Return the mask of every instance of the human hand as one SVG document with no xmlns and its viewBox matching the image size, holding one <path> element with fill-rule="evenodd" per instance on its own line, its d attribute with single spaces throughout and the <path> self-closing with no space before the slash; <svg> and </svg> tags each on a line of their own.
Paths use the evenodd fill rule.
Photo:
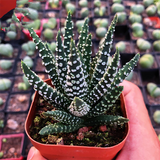
<svg viewBox="0 0 160 160">
<path fill-rule="evenodd" d="M 126 142 L 123 148 L 117 157 L 116 160 L 160 160 L 160 143 L 158 138 L 152 126 L 148 113 L 147 109 L 144 102 L 143 97 L 140 90 L 137 86 L 130 82 L 124 80 L 121 84 L 124 88 L 124 93 L 127 111 L 128 113 L 129 122 L 130 126 L 130 131 Z"/>
<path fill-rule="evenodd" d="M 45 159 L 35 147 L 31 147 L 28 154 L 27 159 L 28 160 L 48 160 L 46 159 Z"/>
</svg>

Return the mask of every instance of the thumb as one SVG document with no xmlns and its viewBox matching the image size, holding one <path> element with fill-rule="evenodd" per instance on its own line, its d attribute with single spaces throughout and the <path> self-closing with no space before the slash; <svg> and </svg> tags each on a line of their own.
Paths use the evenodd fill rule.
<svg viewBox="0 0 160 160">
<path fill-rule="evenodd" d="M 27 159 L 28 160 L 48 160 L 46 159 L 45 159 L 35 147 L 31 147 L 28 154 Z"/>
</svg>

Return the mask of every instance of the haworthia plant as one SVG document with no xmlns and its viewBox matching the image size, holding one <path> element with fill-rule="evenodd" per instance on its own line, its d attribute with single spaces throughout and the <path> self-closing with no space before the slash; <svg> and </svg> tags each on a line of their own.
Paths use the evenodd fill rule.
<svg viewBox="0 0 160 160">
<path fill-rule="evenodd" d="M 128 122 L 128 119 L 121 116 L 109 115 L 106 114 L 109 109 L 114 106 L 120 95 L 124 87 L 118 85 L 129 75 L 129 73 L 133 70 L 139 59 L 140 55 L 137 54 L 119 70 L 119 65 L 120 55 L 118 49 L 109 65 L 108 58 L 110 55 L 111 46 L 113 41 L 113 34 L 117 20 L 117 16 L 115 16 L 109 28 L 104 41 L 97 53 L 95 58 L 91 61 L 92 49 L 92 45 L 91 34 L 88 34 L 88 18 L 86 18 L 79 37 L 79 41 L 76 45 L 73 39 L 73 29 L 70 12 L 66 21 L 66 25 L 64 37 L 63 41 L 59 31 L 57 35 L 57 40 L 56 59 L 52 54 L 47 45 L 45 45 L 35 33 L 33 29 L 29 29 L 31 35 L 39 50 L 40 54 L 47 71 L 55 88 L 53 88 L 43 81 L 22 61 L 22 67 L 23 71 L 31 85 L 33 85 L 35 90 L 37 90 L 40 95 L 55 107 L 55 110 L 44 112 L 43 115 L 51 117 L 57 121 L 57 123 L 47 125 L 39 131 L 39 135 L 47 135 L 57 133 L 67 133 L 75 131 L 82 127 L 96 125 L 96 126 L 103 125 L 120 125 Z"/>
</svg>

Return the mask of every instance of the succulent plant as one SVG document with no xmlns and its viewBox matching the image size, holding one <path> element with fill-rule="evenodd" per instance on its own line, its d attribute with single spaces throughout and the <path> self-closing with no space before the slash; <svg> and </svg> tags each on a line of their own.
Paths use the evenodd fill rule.
<svg viewBox="0 0 160 160">
<path fill-rule="evenodd" d="M 156 110 L 153 115 L 153 119 L 156 123 L 160 124 L 160 110 Z"/>
<path fill-rule="evenodd" d="M 48 28 L 46 28 L 43 32 L 44 39 L 45 38 L 48 40 L 52 40 L 54 36 L 54 33 L 52 29 Z"/>
<path fill-rule="evenodd" d="M 104 16 L 106 11 L 106 8 L 103 6 L 99 7 L 96 7 L 94 10 L 94 14 L 97 16 Z"/>
<path fill-rule="evenodd" d="M 50 42 L 52 43 L 47 43 L 48 46 L 50 50 L 54 53 L 56 50 L 56 43 L 54 42 Z"/>
<path fill-rule="evenodd" d="M 81 0 L 78 2 L 80 7 L 87 7 L 88 5 L 88 1 L 86 0 Z"/>
<path fill-rule="evenodd" d="M 94 21 L 94 25 L 97 27 L 108 27 L 108 19 L 104 18 L 99 18 Z"/>
<path fill-rule="evenodd" d="M 34 63 L 33 64 L 33 60 L 28 56 L 25 56 L 23 59 L 23 60 L 27 65 L 28 67 L 32 68 Z"/>
<path fill-rule="evenodd" d="M 131 27 L 134 32 L 138 31 L 139 30 L 143 30 L 143 25 L 140 23 L 136 22 L 132 24 Z"/>
<path fill-rule="evenodd" d="M 21 48 L 22 46 L 22 50 L 26 51 L 27 55 L 30 56 L 34 55 L 36 48 L 36 46 L 34 42 L 33 41 L 29 41 L 27 42 L 23 44 L 22 44 Z"/>
<path fill-rule="evenodd" d="M 70 12 L 71 14 L 75 14 L 74 13 L 76 9 L 76 6 L 75 5 L 71 3 L 67 3 L 65 7 L 66 7 L 67 13 Z"/>
<path fill-rule="evenodd" d="M 144 38 L 139 38 L 136 42 L 136 44 L 139 49 L 143 51 L 145 51 L 151 48 L 151 46 L 150 42 L 147 42 L 149 41 L 142 39 Z"/>
<path fill-rule="evenodd" d="M 31 22 L 27 22 L 24 26 L 23 24 L 24 28 L 33 28 L 34 30 L 38 30 L 40 27 L 41 23 L 42 22 L 38 19 L 35 20 Z"/>
<path fill-rule="evenodd" d="M 21 90 L 27 90 L 30 86 L 29 82 L 28 81 L 28 80 L 24 74 L 23 76 L 23 82 L 20 82 L 18 85 L 18 89 Z"/>
<path fill-rule="evenodd" d="M 123 87 L 118 84 L 123 81 L 133 69 L 139 59 L 139 54 L 136 54 L 131 61 L 127 63 L 120 70 L 118 68 L 120 52 L 117 50 L 110 65 L 108 67 L 108 58 L 110 55 L 110 48 L 113 41 L 113 34 L 118 16 L 115 16 L 108 30 L 103 44 L 96 55 L 92 62 L 91 57 L 92 51 L 91 47 L 92 45 L 91 34 L 88 35 L 88 18 L 86 18 L 84 24 L 80 33 L 79 40 L 76 48 L 73 38 L 73 29 L 70 12 L 67 18 L 67 23 L 65 28 L 64 43 L 62 41 L 59 31 L 57 35 L 57 55 L 56 60 L 46 44 L 46 47 L 36 34 L 33 29 L 28 29 L 32 37 L 38 48 L 47 72 L 50 76 L 51 81 L 55 88 L 53 88 L 43 81 L 22 61 L 21 63 L 23 71 L 30 83 L 39 94 L 57 109 L 54 111 L 48 111 L 43 113 L 44 116 L 50 116 L 59 121 L 58 123 L 50 124 L 41 129 L 39 133 L 41 135 L 46 135 L 56 133 L 72 132 L 84 126 L 98 126 L 103 124 L 110 125 L 116 124 L 121 126 L 129 120 L 123 117 L 104 114 L 115 103 L 123 89 Z"/>
<path fill-rule="evenodd" d="M 96 30 L 96 35 L 100 38 L 106 37 L 105 36 L 106 32 L 107 34 L 107 29 L 104 27 L 98 27 Z"/>
<path fill-rule="evenodd" d="M 16 39 L 17 33 L 13 31 L 8 31 L 6 34 L 7 37 L 11 40 L 12 40 Z"/>
<path fill-rule="evenodd" d="M 136 37 L 140 37 L 138 38 L 143 37 L 144 33 L 144 31 L 143 30 L 139 30 L 135 32 L 132 32 L 133 36 Z"/>
<path fill-rule="evenodd" d="M 123 1 L 121 0 L 112 0 L 112 3 L 121 3 Z"/>
<path fill-rule="evenodd" d="M 29 3 L 28 7 L 36 10 L 40 10 L 41 8 L 41 3 L 37 1 L 35 2 L 29 2 Z"/>
<path fill-rule="evenodd" d="M 131 11 L 136 14 L 141 14 L 144 10 L 144 6 L 141 4 L 136 4 L 131 6 Z"/>
<path fill-rule="evenodd" d="M 156 1 L 158 2 L 155 2 L 155 4 L 157 8 L 157 13 L 159 17 L 160 15 L 160 1 Z"/>
<path fill-rule="evenodd" d="M 157 40 L 153 42 L 153 47 L 155 51 L 160 51 L 160 40 Z"/>
<path fill-rule="evenodd" d="M 24 5 L 28 3 L 28 0 L 18 0 L 16 3 L 18 7 L 24 7 Z"/>
<path fill-rule="evenodd" d="M 114 3 L 111 7 L 112 14 L 113 13 L 122 12 L 126 9 L 125 8 L 122 4 L 116 3 Z"/>
<path fill-rule="evenodd" d="M 0 67 L 5 70 L 6 70 L 10 69 L 12 65 L 12 61 L 11 60 L 7 60 L 4 59 L 0 60 Z"/>
<path fill-rule="evenodd" d="M 16 25 L 13 23 L 11 23 L 8 29 L 9 31 L 13 31 L 16 32 Z"/>
<path fill-rule="evenodd" d="M 136 22 L 139 23 L 142 21 L 142 16 L 137 14 L 133 14 L 135 13 L 131 14 L 129 17 L 129 20 L 132 24 Z"/>
<path fill-rule="evenodd" d="M 0 128 L 3 128 L 4 126 L 4 120 L 0 120 Z M 2 151 L 2 153 L 3 153 L 3 152 Z M 0 156 L 1 156 L 1 155 L 0 154 Z M 2 154 L 2 156 L 3 156 L 3 155 Z"/>
<path fill-rule="evenodd" d="M 10 88 L 12 83 L 10 79 L 6 78 L 0 78 L 0 91 L 4 91 L 9 89 Z"/>
<path fill-rule="evenodd" d="M 118 48 L 119 52 L 123 52 L 126 48 L 126 45 L 124 41 L 119 41 L 121 42 L 116 43 L 115 47 Z"/>
<path fill-rule="evenodd" d="M 50 0 L 48 1 L 51 8 L 57 8 L 59 5 L 59 0 Z"/>
<path fill-rule="evenodd" d="M 148 16 L 154 16 L 156 13 L 157 9 L 156 5 L 151 5 L 146 8 L 146 12 Z"/>
<path fill-rule="evenodd" d="M 143 4 L 146 8 L 147 7 L 154 3 L 154 0 L 143 0 Z"/>
<path fill-rule="evenodd" d="M 154 62 L 154 57 L 150 54 L 145 54 L 140 58 L 139 63 L 142 68 L 151 68 L 153 66 Z"/>
<path fill-rule="evenodd" d="M 2 98 L 0 96 L 0 106 L 4 103 Z M 0 126 L 0 128 L 1 128 L 1 127 Z"/>
<path fill-rule="evenodd" d="M 142 37 L 144 33 L 143 29 L 143 25 L 140 23 L 137 22 L 133 23 L 131 27 L 133 32 L 132 31 L 133 36 L 138 37 Z"/>
<path fill-rule="evenodd" d="M 94 0 L 94 2 L 93 2 L 95 7 L 100 7 L 101 5 L 101 1 L 99 0 Z"/>
<path fill-rule="evenodd" d="M 53 18 L 49 18 L 47 23 L 45 23 L 43 24 L 43 28 L 47 28 L 54 29 L 56 27 L 57 23 L 57 22 L 56 18 L 52 17 Z"/>
<path fill-rule="evenodd" d="M 151 82 L 147 84 L 147 90 L 152 97 L 159 97 L 160 95 L 160 88 L 154 83 Z"/>
<path fill-rule="evenodd" d="M 26 8 L 28 10 L 29 14 L 26 16 L 29 17 L 31 20 L 35 20 L 38 19 L 38 16 L 40 16 L 38 15 L 38 11 L 34 9 L 31 8 Z M 24 8 L 25 9 L 25 8 Z"/>
<path fill-rule="evenodd" d="M 87 7 L 83 7 L 80 11 L 80 15 L 82 19 L 83 18 L 88 17 L 89 13 L 89 9 Z"/>
<path fill-rule="evenodd" d="M 62 0 L 63 7 L 64 6 L 66 6 L 66 4 L 70 3 L 70 0 Z"/>
<path fill-rule="evenodd" d="M 13 48 L 11 44 L 7 43 L 8 44 L 0 44 L 0 55 L 7 56 L 7 57 L 11 57 L 13 54 Z"/>
<path fill-rule="evenodd" d="M 76 26 L 78 29 L 78 31 L 79 33 L 84 23 L 84 20 L 77 20 L 76 22 Z M 61 32 L 62 32 L 62 31 L 61 30 Z"/>
<path fill-rule="evenodd" d="M 153 29 L 152 35 L 154 39 L 160 40 L 160 29 L 155 29 L 154 31 Z"/>
<path fill-rule="evenodd" d="M 126 20 L 127 16 L 126 12 L 117 12 L 118 22 L 118 23 L 122 23 Z"/>
</svg>

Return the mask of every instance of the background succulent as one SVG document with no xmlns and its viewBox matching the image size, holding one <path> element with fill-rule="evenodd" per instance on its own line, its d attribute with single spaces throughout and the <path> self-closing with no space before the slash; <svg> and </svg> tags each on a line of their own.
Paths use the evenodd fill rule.
<svg viewBox="0 0 160 160">
<path fill-rule="evenodd" d="M 38 11 L 32 8 L 25 8 L 27 9 L 29 14 L 27 16 L 29 19 L 34 20 L 38 19 L 38 15 L 39 17 L 38 12 Z"/>
<path fill-rule="evenodd" d="M 6 78 L 0 78 L 0 91 L 4 91 L 9 89 L 10 88 L 12 83 L 10 79 Z"/>
<path fill-rule="evenodd" d="M 153 118 L 156 123 L 160 124 L 160 110 L 156 110 L 153 115 Z"/>
<path fill-rule="evenodd" d="M 12 45 L 8 43 L 6 44 L 0 44 L 0 55 L 7 56 L 8 57 L 12 57 L 14 49 L 13 51 L 13 49 Z"/>
<path fill-rule="evenodd" d="M 18 85 L 18 89 L 21 90 L 26 90 L 30 88 L 30 85 L 25 75 L 23 75 L 22 80 L 23 78 L 23 82 L 20 82 Z"/>
<path fill-rule="evenodd" d="M 36 46 L 34 42 L 33 41 L 29 41 L 25 43 L 23 43 L 21 47 L 22 47 L 22 50 L 26 51 L 27 55 L 30 56 L 34 55 L 36 48 Z"/>
<path fill-rule="evenodd" d="M 12 64 L 12 60 L 7 60 L 4 59 L 0 60 L 0 68 L 5 69 L 3 70 L 7 70 L 11 68 Z"/>
<path fill-rule="evenodd" d="M 154 3 L 154 0 L 143 0 L 143 4 L 146 8 L 147 7 Z"/>
<path fill-rule="evenodd" d="M 49 18 L 47 23 L 45 23 L 43 24 L 43 28 L 47 28 L 54 29 L 56 27 L 57 23 L 56 18 L 52 17 L 53 18 Z"/>
<path fill-rule="evenodd" d="M 121 42 L 116 43 L 115 47 L 118 48 L 119 52 L 123 52 L 126 48 L 126 45 L 124 41 L 119 41 Z"/>
<path fill-rule="evenodd" d="M 131 6 L 131 11 L 136 14 L 141 14 L 144 10 L 145 9 L 143 5 L 141 4 L 136 4 Z"/>
<path fill-rule="evenodd" d="M 76 9 L 76 6 L 75 5 L 71 3 L 67 3 L 65 7 L 67 11 L 67 13 L 70 12 L 72 14 L 74 14 Z"/>
<path fill-rule="evenodd" d="M 80 7 L 87 7 L 88 5 L 88 1 L 86 0 L 81 0 L 78 2 Z"/>
<path fill-rule="evenodd" d="M 95 7 L 100 7 L 101 5 L 101 1 L 99 0 L 94 0 L 94 2 L 93 2 Z"/>
<path fill-rule="evenodd" d="M 82 18 L 84 18 L 89 16 L 89 9 L 87 7 L 83 7 L 80 12 L 81 19 Z"/>
<path fill-rule="evenodd" d="M 114 3 L 111 7 L 112 14 L 113 13 L 122 12 L 126 9 L 125 8 L 122 4 L 116 3 Z"/>
<path fill-rule="evenodd" d="M 118 23 L 122 23 L 126 20 L 127 16 L 126 12 L 117 12 L 118 22 Z"/>
<path fill-rule="evenodd" d="M 160 40 L 160 29 L 155 29 L 154 31 L 153 29 L 152 35 L 154 39 Z"/>
<path fill-rule="evenodd" d="M 44 38 L 48 40 L 52 40 L 54 36 L 54 33 L 52 29 L 48 28 L 46 28 L 45 30 L 44 28 L 43 34 Z"/>
<path fill-rule="evenodd" d="M 38 1 L 34 1 L 36 2 L 29 2 L 29 3 L 28 7 L 36 10 L 40 10 L 41 8 L 41 3 Z"/>
<path fill-rule="evenodd" d="M 108 19 L 104 18 L 99 18 L 94 20 L 94 25 L 97 27 L 106 27 L 107 29 L 108 25 Z"/>
<path fill-rule="evenodd" d="M 148 16 L 154 16 L 156 14 L 157 8 L 155 5 L 151 5 L 146 8 L 146 12 Z"/>
<path fill-rule="evenodd" d="M 137 47 L 141 50 L 144 51 L 145 51 L 151 48 L 151 43 L 149 41 L 142 39 L 144 38 L 139 38 L 136 42 Z"/>
<path fill-rule="evenodd" d="M 96 35 L 100 38 L 106 37 L 105 36 L 106 32 L 107 34 L 107 29 L 104 27 L 98 27 L 96 30 Z"/>
<path fill-rule="evenodd" d="M 7 37 L 11 40 L 17 39 L 16 38 L 17 34 L 15 31 L 8 31 L 6 34 Z"/>
<path fill-rule="evenodd" d="M 0 106 L 4 103 L 2 98 L 0 96 Z M 1 128 L 1 127 L 0 126 L 0 128 Z"/>
<path fill-rule="evenodd" d="M 28 57 L 30 56 L 25 56 L 23 59 L 23 60 L 27 65 L 28 66 L 31 68 L 32 68 L 34 63 L 33 62 L 32 58 Z"/>
<path fill-rule="evenodd" d="M 76 24 L 77 29 L 78 27 L 78 32 L 80 32 L 82 27 L 84 23 L 84 20 L 77 20 L 75 26 Z M 61 32 L 62 32 L 62 31 L 61 30 Z"/>
<path fill-rule="evenodd" d="M 96 7 L 94 10 L 94 14 L 97 16 L 104 16 L 106 12 L 106 10 L 105 6 L 99 6 L 101 7 Z"/>
<path fill-rule="evenodd" d="M 130 13 L 129 20 L 132 24 L 136 22 L 139 23 L 142 21 L 142 16 L 137 14 L 132 13 L 131 15 Z"/>
<path fill-rule="evenodd" d="M 154 62 L 154 58 L 152 54 L 145 54 L 140 58 L 139 63 L 142 68 L 151 68 L 153 66 Z"/>
<path fill-rule="evenodd" d="M 142 37 L 144 33 L 143 29 L 143 25 L 140 23 L 136 22 L 131 25 L 132 31 L 133 36 L 136 37 Z"/>
<path fill-rule="evenodd" d="M 157 40 L 153 42 L 153 47 L 155 51 L 160 51 L 160 40 Z"/>
<path fill-rule="evenodd" d="M 120 69 L 118 69 L 120 55 L 118 49 L 116 52 L 109 66 L 108 63 L 108 57 L 110 57 L 110 51 L 113 40 L 113 34 L 117 20 L 117 16 L 115 16 L 109 28 L 104 41 L 92 62 L 91 57 L 92 51 L 91 47 L 92 45 L 91 34 L 88 35 L 88 19 L 86 19 L 80 33 L 79 40 L 76 48 L 73 38 L 73 29 L 70 12 L 69 12 L 66 22 L 64 40 L 63 44 L 60 33 L 59 31 L 57 35 L 57 55 L 55 59 L 47 45 L 42 42 L 36 34 L 33 29 L 28 29 L 35 43 L 39 50 L 43 63 L 46 68 L 46 71 L 50 76 L 51 81 L 55 88 L 53 88 L 41 80 L 23 61 L 21 63 L 23 71 L 30 83 L 39 94 L 57 109 L 54 111 L 48 111 L 43 113 L 44 116 L 50 116 L 59 121 L 58 123 L 50 124 L 40 130 L 39 134 L 44 135 L 66 132 L 67 133 L 72 132 L 84 126 L 100 125 L 104 124 L 109 125 L 117 124 L 118 125 L 126 123 L 129 119 L 119 116 L 108 115 L 104 113 L 110 108 L 111 108 L 118 98 L 124 88 L 118 84 L 127 77 L 137 63 L 139 58 L 139 54 L 136 54 L 134 58 L 127 63 Z"/>
<path fill-rule="evenodd" d="M 48 1 L 51 8 L 57 8 L 59 5 L 59 0 L 50 0 Z"/>
<path fill-rule="evenodd" d="M 41 23 L 42 22 L 38 19 L 35 20 L 30 22 L 26 22 L 26 25 L 25 23 L 24 28 L 33 28 L 34 30 L 38 30 L 40 27 Z"/>
<path fill-rule="evenodd" d="M 151 82 L 147 84 L 147 91 L 149 92 L 150 96 L 155 97 L 159 97 L 160 95 L 160 88 L 154 83 Z"/>
</svg>

